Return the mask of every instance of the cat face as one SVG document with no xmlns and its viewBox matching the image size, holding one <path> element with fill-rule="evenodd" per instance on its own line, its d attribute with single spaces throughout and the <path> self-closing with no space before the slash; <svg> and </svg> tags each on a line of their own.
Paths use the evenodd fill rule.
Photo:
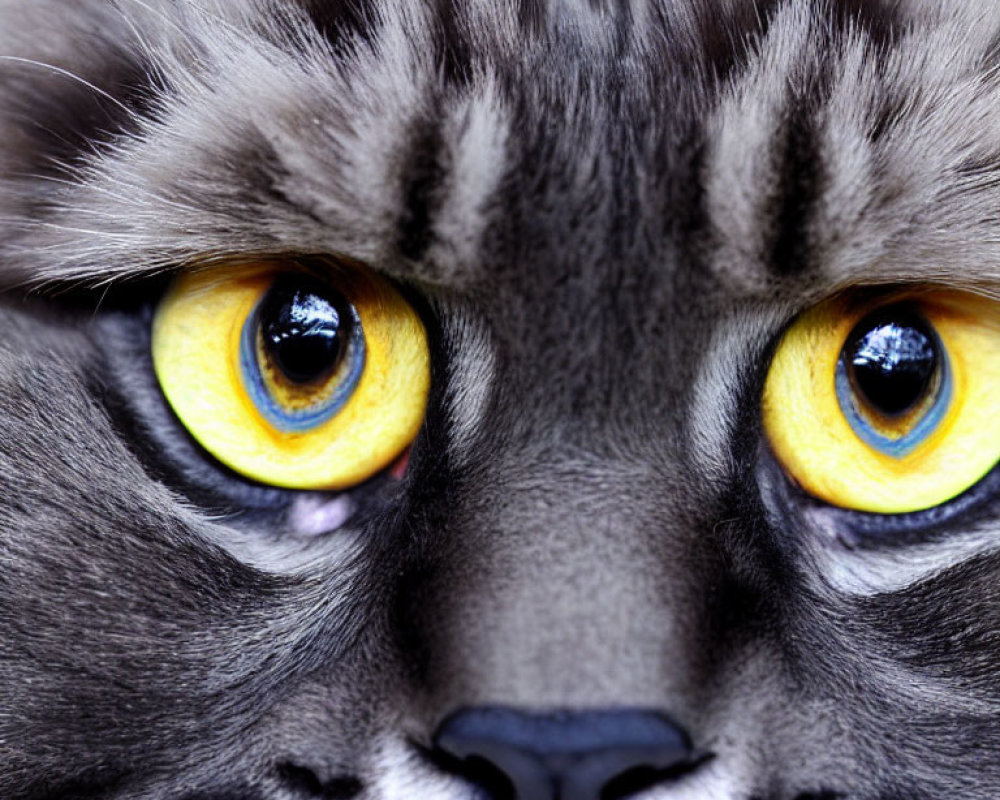
<svg viewBox="0 0 1000 800">
<path fill-rule="evenodd" d="M 0 795 L 6 798 L 166 798 L 170 800 L 438 799 L 857 800 L 996 797 L 1000 789 L 1000 584 L 996 404 L 1000 277 L 997 219 L 1000 154 L 999 11 L 991 2 L 898 2 L 420 2 L 7 0 L 0 4 L 0 283 Z M 335 429 L 353 454 L 304 463 L 303 441 Z M 280 349 L 307 312 L 325 357 Z M 247 400 L 247 364 L 258 364 L 264 400 Z M 237 288 L 255 310 L 238 315 Z"/>
</svg>

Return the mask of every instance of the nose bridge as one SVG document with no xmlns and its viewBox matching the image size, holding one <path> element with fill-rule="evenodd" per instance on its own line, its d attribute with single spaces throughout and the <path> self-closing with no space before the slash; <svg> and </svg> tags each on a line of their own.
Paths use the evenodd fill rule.
<svg viewBox="0 0 1000 800">
<path fill-rule="evenodd" d="M 661 706 L 686 688 L 701 616 L 700 577 L 692 567 L 701 560 L 691 551 L 697 544 L 675 498 L 654 489 L 661 481 L 647 469 L 609 461 L 583 463 L 576 461 L 538 465 L 506 483 L 503 501 L 491 507 L 479 506 L 479 512 L 454 533 L 451 574 L 464 576 L 453 586 L 437 629 L 445 640 L 431 649 L 447 654 L 452 689 L 464 705 L 506 704 L 538 708 L 564 707 Z"/>
</svg>

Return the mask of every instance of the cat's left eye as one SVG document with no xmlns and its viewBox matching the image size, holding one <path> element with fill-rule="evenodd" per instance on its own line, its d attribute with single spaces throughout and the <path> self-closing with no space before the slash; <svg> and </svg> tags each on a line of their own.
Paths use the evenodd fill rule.
<svg viewBox="0 0 1000 800">
<path fill-rule="evenodd" d="M 413 309 L 393 286 L 362 266 L 329 263 L 313 270 L 294 264 L 265 262 L 186 273 L 176 278 L 155 312 L 152 335 L 153 364 L 162 392 L 184 426 L 210 454 L 237 473 L 266 484 L 290 489 L 342 489 L 357 485 L 391 464 L 414 439 L 423 419 L 429 387 L 429 358 L 425 330 Z"/>
<path fill-rule="evenodd" d="M 763 399 L 764 427 L 773 451 L 788 474 L 809 493 L 833 505 L 866 512 L 893 514 L 921 511 L 941 505 L 975 486 L 1000 460 L 1000 303 L 971 293 L 941 289 L 917 289 L 888 294 L 836 297 L 804 313 L 781 338 L 767 377 Z"/>
</svg>

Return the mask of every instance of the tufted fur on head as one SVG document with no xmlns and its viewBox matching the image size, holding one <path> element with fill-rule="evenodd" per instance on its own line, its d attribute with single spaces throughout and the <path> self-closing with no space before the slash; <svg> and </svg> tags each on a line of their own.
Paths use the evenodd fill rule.
<svg viewBox="0 0 1000 800">
<path fill-rule="evenodd" d="M 1000 794 L 1000 487 L 996 469 L 962 500 L 906 521 L 825 506 L 796 488 L 774 461 L 760 423 L 760 393 L 778 337 L 799 313 L 843 289 L 940 283 L 1000 299 L 1000 6 L 980 0 L 0 0 L 0 743 L 0 796 L 8 800 L 314 800 L 472 800 L 483 788 L 434 752 L 434 731 L 457 709 L 500 706 L 538 712 L 650 708 L 683 728 L 700 758 L 645 785 L 642 800 L 991 800 Z M 150 314 L 170 275 L 246 262 L 310 256 L 362 263 L 398 283 L 425 320 L 431 347 L 432 390 L 405 477 L 383 476 L 345 493 L 294 492 L 253 484 L 218 465 L 188 436 L 161 396 L 149 357 Z"/>
</svg>

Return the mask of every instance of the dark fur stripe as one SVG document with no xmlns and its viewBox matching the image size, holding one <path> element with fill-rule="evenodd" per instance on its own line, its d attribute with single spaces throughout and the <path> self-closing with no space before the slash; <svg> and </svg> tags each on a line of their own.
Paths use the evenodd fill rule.
<svg viewBox="0 0 1000 800">
<path fill-rule="evenodd" d="M 433 215 L 440 203 L 439 188 L 444 176 L 441 158 L 443 143 L 441 131 L 435 122 L 428 121 L 416 125 L 406 173 L 404 179 L 404 198 L 403 213 L 399 225 L 398 249 L 403 256 L 413 261 L 420 261 L 433 241 Z"/>
<path fill-rule="evenodd" d="M 522 25 L 526 31 L 532 34 L 536 34 L 544 29 L 547 17 L 547 10 L 545 0 L 518 0 L 519 4 L 519 18 Z"/>
<path fill-rule="evenodd" d="M 8 110 L 23 106 L 25 119 L 31 119 L 29 133 L 38 145 L 37 152 L 41 156 L 33 168 L 39 174 L 47 175 L 62 169 L 58 165 L 74 162 L 81 154 L 90 154 L 98 143 L 109 142 L 118 135 L 135 132 L 138 117 L 151 116 L 150 100 L 154 78 L 150 69 L 138 59 L 131 60 L 123 56 L 115 60 L 113 53 L 98 74 L 85 76 L 86 83 L 50 73 L 45 75 L 52 89 L 41 97 L 35 92 L 22 96 L 8 96 Z M 23 64 L 18 69 L 35 72 L 44 71 L 45 67 Z"/>
<path fill-rule="evenodd" d="M 732 14 L 720 14 L 715 3 L 698 4 L 695 11 L 701 36 L 701 55 L 706 72 L 721 83 L 745 68 L 754 51 L 754 42 L 766 37 L 773 16 L 781 0 L 754 0 L 741 6 Z"/>
<path fill-rule="evenodd" d="M 471 64 L 472 60 L 472 48 L 461 26 L 453 0 L 440 0 L 438 7 L 438 23 L 434 32 L 435 47 L 437 52 L 437 60 L 441 67 L 442 76 L 448 85 L 467 86 L 472 80 Z"/>
<path fill-rule="evenodd" d="M 817 200 L 823 193 L 825 180 L 822 149 L 819 143 L 817 111 L 825 102 L 835 78 L 836 63 L 829 60 L 801 92 L 791 94 L 786 109 L 786 117 L 780 147 L 778 206 L 773 220 L 774 238 L 768 262 L 777 275 L 784 276 L 804 273 L 811 269 L 814 256 L 809 238 L 809 229 Z M 828 37 L 826 52 L 835 52 L 836 40 L 850 31 L 862 31 L 876 49 L 891 47 L 904 27 L 880 3 L 869 0 L 833 0 L 829 10 L 831 27 L 816 33 Z"/>
<path fill-rule="evenodd" d="M 336 52 L 340 52 L 351 39 L 359 37 L 363 40 L 370 40 L 375 33 L 375 23 L 366 0 L 338 0 L 332 3 L 325 0 L 300 0 L 304 9 L 316 27 L 331 44 Z"/>
<path fill-rule="evenodd" d="M 780 158 L 778 204 L 773 222 L 775 232 L 769 263 L 779 275 L 790 275 L 809 270 L 811 256 L 808 229 L 815 203 L 822 191 L 822 157 L 816 138 L 815 121 L 808 115 L 799 116 L 794 106 L 789 109 L 789 118 L 786 124 Z"/>
<path fill-rule="evenodd" d="M 832 19 L 836 30 L 842 32 L 851 28 L 861 31 L 876 48 L 883 50 L 896 44 L 905 29 L 903 22 L 899 19 L 897 6 L 883 0 L 831 0 Z"/>
</svg>

